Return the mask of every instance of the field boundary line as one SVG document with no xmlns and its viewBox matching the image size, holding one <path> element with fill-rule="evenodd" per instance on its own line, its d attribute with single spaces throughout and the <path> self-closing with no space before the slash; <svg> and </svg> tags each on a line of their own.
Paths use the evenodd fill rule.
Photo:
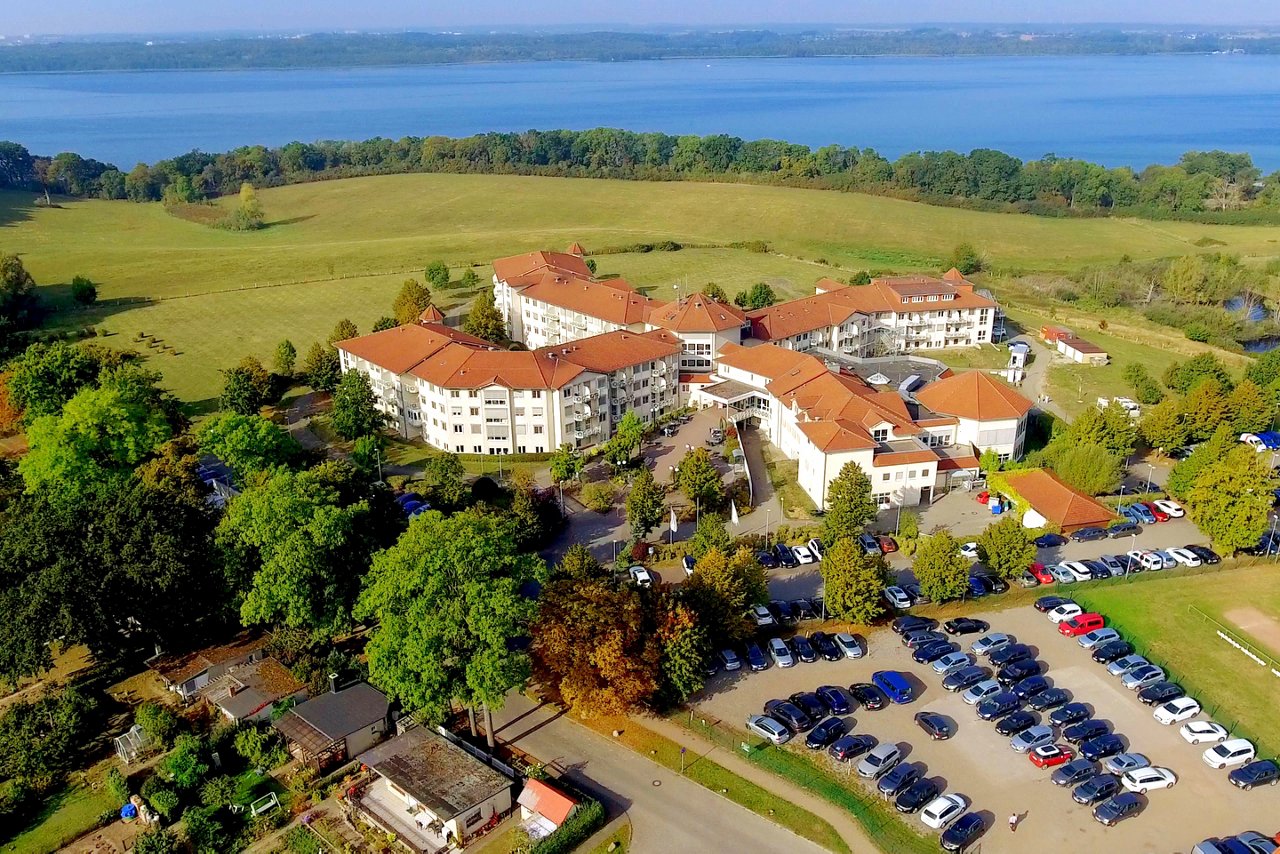
<svg viewBox="0 0 1280 854">
<path fill-rule="evenodd" d="M 1280 678 L 1280 661 L 1275 658 L 1228 627 L 1208 615 L 1194 605 L 1187 605 L 1188 609 L 1216 627 L 1218 636 L 1261 666 L 1269 668 L 1273 676 Z"/>
</svg>

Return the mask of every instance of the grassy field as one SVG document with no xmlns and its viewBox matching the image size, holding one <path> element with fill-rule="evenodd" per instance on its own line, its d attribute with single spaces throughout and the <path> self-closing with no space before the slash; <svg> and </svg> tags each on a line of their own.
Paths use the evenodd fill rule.
<svg viewBox="0 0 1280 854">
<path fill-rule="evenodd" d="M 0 850 L 20 854 L 46 854 L 68 843 L 96 826 L 99 817 L 116 805 L 104 788 L 94 789 L 79 783 L 69 785 L 60 792 L 50 797 L 30 827 L 2 846 Z"/>
<path fill-rule="evenodd" d="M 472 264 L 487 282 L 493 257 L 580 242 L 590 251 L 663 240 L 717 247 L 740 241 L 767 240 L 771 253 L 724 248 L 693 248 L 680 251 L 599 255 L 599 272 L 619 274 L 658 298 L 675 296 L 674 285 L 695 289 L 713 280 L 731 293 L 766 280 L 785 298 L 806 293 L 824 274 L 842 278 L 861 268 L 886 272 L 937 271 L 956 242 L 973 241 L 1001 269 L 1060 271 L 1086 263 L 1186 253 L 1205 236 L 1222 243 L 1218 250 L 1262 258 L 1280 253 L 1280 228 L 1211 226 L 1112 219 L 1054 219 L 968 211 L 855 194 L 730 184 L 656 183 L 504 176 L 396 175 L 305 184 L 260 192 L 271 226 L 259 232 L 233 233 L 169 215 L 160 204 L 65 200 L 58 208 L 35 208 L 27 193 L 0 193 L 0 251 L 18 251 L 54 306 L 67 306 L 70 277 L 83 273 L 99 284 L 102 304 L 90 311 L 60 313 L 54 326 L 96 326 L 114 334 L 107 343 L 128 346 L 141 331 L 159 336 L 178 353 L 152 356 L 152 364 L 183 399 L 200 402 L 217 394 L 220 371 L 248 352 L 266 358 L 280 339 L 288 336 L 302 352 L 344 316 L 365 330 L 389 309 L 401 281 L 438 257 L 453 265 L 455 277 Z M 445 309 L 461 306 L 471 295 L 454 289 L 439 297 Z"/>
<path fill-rule="evenodd" d="M 1276 708 L 1280 708 L 1280 680 L 1215 635 L 1218 627 L 1195 612 L 1194 608 L 1258 645 L 1280 661 L 1280 648 L 1268 646 L 1241 629 L 1229 614 L 1245 605 L 1269 615 L 1280 614 L 1280 585 L 1276 581 L 1277 565 L 1269 563 L 1195 575 L 1144 574 L 1132 582 L 1114 582 L 1080 588 L 1072 597 L 1086 607 L 1105 614 L 1110 622 L 1134 642 L 1140 652 L 1162 666 L 1200 702 L 1213 719 L 1256 742 L 1262 756 L 1280 756 L 1280 739 L 1274 721 Z"/>
</svg>

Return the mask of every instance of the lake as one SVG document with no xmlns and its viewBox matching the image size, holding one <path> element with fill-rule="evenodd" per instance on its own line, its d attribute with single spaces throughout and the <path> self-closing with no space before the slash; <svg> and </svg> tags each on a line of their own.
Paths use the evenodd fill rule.
<svg viewBox="0 0 1280 854">
<path fill-rule="evenodd" d="M 471 134 L 486 131 L 613 126 L 642 131 L 770 137 L 816 146 L 832 143 L 875 148 L 892 158 L 910 150 L 996 148 L 1029 160 L 1051 152 L 1117 166 L 1174 161 L 1184 150 L 1218 148 L 1249 152 L 1264 170 L 1280 169 L 1280 56 L 1209 55 L 1136 57 L 735 59 L 606 63 L 562 62 L 385 68 L 223 72 L 169 72 L 0 75 L 0 139 L 12 139 L 43 155 L 70 149 L 123 167 L 196 149 L 219 151 L 254 143 L 273 145 L 300 140 Z"/>
</svg>

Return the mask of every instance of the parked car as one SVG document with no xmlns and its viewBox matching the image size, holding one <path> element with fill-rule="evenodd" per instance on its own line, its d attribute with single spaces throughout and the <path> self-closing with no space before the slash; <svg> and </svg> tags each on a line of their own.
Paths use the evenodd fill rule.
<svg viewBox="0 0 1280 854">
<path fill-rule="evenodd" d="M 747 718 L 746 723 L 748 731 L 777 745 L 783 744 L 790 740 L 792 733 L 784 724 L 768 715 L 752 715 Z"/>
<path fill-rule="evenodd" d="M 945 641 L 936 641 L 918 648 L 912 652 L 912 660 L 919 664 L 930 664 L 945 655 L 951 653 L 959 651 L 959 645 L 953 642 Z"/>
<path fill-rule="evenodd" d="M 962 693 L 962 699 L 967 705 L 976 706 L 988 699 L 1003 692 L 998 682 L 993 679 L 986 679 L 972 686 Z"/>
<path fill-rule="evenodd" d="M 1124 572 L 1124 564 L 1116 555 L 1104 554 L 1097 559 L 1104 564 L 1111 572 L 1113 576 L 1120 575 Z"/>
<path fill-rule="evenodd" d="M 914 692 L 901 672 L 890 670 L 884 670 L 873 673 L 872 681 L 875 686 L 885 693 L 894 704 L 903 704 L 910 703 L 914 698 Z"/>
<path fill-rule="evenodd" d="M 940 787 L 935 781 L 925 778 L 916 780 L 916 781 L 899 793 L 895 801 L 895 808 L 899 813 L 912 814 L 918 811 L 926 804 L 931 802 L 939 795 Z"/>
<path fill-rule="evenodd" d="M 1038 720 L 1035 714 L 1025 710 L 1017 710 L 999 719 L 995 727 L 996 733 L 1002 736 L 1011 737 L 1033 726 L 1038 725 Z"/>
<path fill-rule="evenodd" d="M 934 740 L 948 740 L 955 732 L 955 725 L 945 717 L 934 712 L 923 711 L 916 714 L 913 718 L 919 727 Z"/>
<path fill-rule="evenodd" d="M 1128 515 L 1139 523 L 1153 525 L 1157 523 L 1157 519 L 1150 509 L 1141 503 L 1134 503 L 1120 509 L 1120 512 Z"/>
<path fill-rule="evenodd" d="M 1158 499 L 1151 502 L 1158 508 L 1172 518 L 1180 518 L 1185 515 L 1185 511 L 1177 502 L 1167 499 Z"/>
<path fill-rule="evenodd" d="M 825 547 L 820 538 L 812 538 L 807 542 L 806 546 L 818 561 L 822 561 L 825 553 Z"/>
<path fill-rule="evenodd" d="M 877 779 L 894 767 L 901 760 L 901 751 L 896 743 L 882 743 L 867 753 L 855 769 L 858 776 L 869 779 Z"/>
<path fill-rule="evenodd" d="M 983 586 L 984 590 L 987 594 L 1000 594 L 1008 591 L 1009 587 L 1007 582 L 997 576 L 993 575 L 988 572 L 983 571 L 981 572 L 975 572 L 972 577 L 978 581 Z"/>
<path fill-rule="evenodd" d="M 1104 539 L 1108 536 L 1104 528 L 1093 526 L 1088 526 L 1078 529 L 1069 536 L 1071 540 L 1077 542 L 1086 542 Z"/>
<path fill-rule="evenodd" d="M 791 667 L 796 664 L 796 660 L 787 644 L 780 638 L 775 637 L 768 640 L 768 649 L 770 656 L 774 663 L 783 668 Z"/>
<path fill-rule="evenodd" d="M 929 643 L 946 640 L 946 636 L 939 632 L 930 630 L 917 630 L 904 635 L 901 641 L 903 646 L 913 650 Z"/>
<path fill-rule="evenodd" d="M 1134 562 L 1144 570 L 1157 571 L 1164 568 L 1164 560 L 1149 550 L 1132 550 L 1126 553 Z"/>
<path fill-rule="evenodd" d="M 1201 558 L 1189 549 L 1177 547 L 1173 547 L 1166 550 L 1178 564 L 1191 568 L 1200 566 L 1204 563 Z"/>
<path fill-rule="evenodd" d="M 1097 761 L 1116 754 L 1122 752 L 1125 747 L 1123 740 L 1112 732 L 1080 744 L 1081 755 L 1086 758 Z"/>
<path fill-rule="evenodd" d="M 1050 574 L 1056 584 L 1073 584 L 1078 580 L 1069 567 L 1061 564 L 1051 564 L 1046 567 L 1046 571 Z"/>
<path fill-rule="evenodd" d="M 1138 692 L 1138 699 L 1145 705 L 1155 705 L 1181 697 L 1185 694 L 1185 690 L 1178 684 L 1165 680 L 1148 686 Z"/>
<path fill-rule="evenodd" d="M 859 734 L 857 735 L 843 735 L 830 745 L 828 749 L 828 755 L 839 761 L 849 761 L 867 752 L 876 746 L 876 739 L 870 735 Z"/>
<path fill-rule="evenodd" d="M 1205 763 L 1216 769 L 1221 769 L 1246 763 L 1255 758 L 1256 751 L 1252 743 L 1242 738 L 1235 738 L 1216 745 L 1204 751 L 1203 758 Z"/>
<path fill-rule="evenodd" d="M 789 701 L 801 709 L 810 720 L 817 722 L 827 717 L 828 709 L 815 692 L 796 692 L 789 696 Z"/>
<path fill-rule="evenodd" d="M 976 714 L 979 719 L 986 721 L 992 721 L 1003 717 L 1021 708 L 1023 704 L 1021 699 L 1011 691 L 1002 690 L 977 704 Z M 1034 724 L 1034 716 L 1030 720 Z"/>
<path fill-rule="evenodd" d="M 882 709 L 888 704 L 888 699 L 884 692 L 873 683 L 852 683 L 849 688 L 850 696 L 863 708 L 869 711 L 874 711 Z"/>
<path fill-rule="evenodd" d="M 1149 663 L 1143 656 L 1131 654 L 1126 655 L 1114 660 L 1108 665 L 1107 670 L 1108 674 L 1117 677 L 1122 677 L 1131 670 Z"/>
<path fill-rule="evenodd" d="M 1042 663 L 1034 659 L 1022 659 L 1007 664 L 997 672 L 996 677 L 999 682 L 1007 687 L 1019 682 L 1028 677 L 1041 674 L 1045 668 Z"/>
<path fill-rule="evenodd" d="M 1131 642 L 1123 640 L 1114 640 L 1109 642 L 1099 645 L 1092 650 L 1091 657 L 1094 662 L 1108 664 L 1122 657 L 1133 654 L 1134 648 Z"/>
<path fill-rule="evenodd" d="M 749 669 L 754 672 L 762 671 L 768 668 L 768 660 L 759 645 L 753 641 L 748 641 L 745 646 L 745 651 Z"/>
<path fill-rule="evenodd" d="M 1095 612 L 1090 612 L 1076 615 L 1058 623 L 1058 630 L 1060 634 L 1069 637 L 1079 637 L 1100 628 L 1105 625 L 1105 619 L 1102 615 Z"/>
<path fill-rule="evenodd" d="M 987 658 L 993 666 L 1000 667 L 1017 660 L 1033 658 L 1033 652 L 1028 645 L 1021 643 L 1012 643 L 1003 646 L 990 654 Z"/>
<path fill-rule="evenodd" d="M 1144 803 L 1140 797 L 1132 792 L 1123 792 L 1112 797 L 1095 807 L 1093 814 L 1094 819 L 1105 826 L 1110 827 L 1114 826 L 1123 820 L 1137 814 L 1141 811 Z"/>
<path fill-rule="evenodd" d="M 948 852 L 961 852 L 965 850 L 986 831 L 986 822 L 982 815 L 974 812 L 969 812 L 957 819 L 944 831 L 939 840 L 941 849 Z"/>
<path fill-rule="evenodd" d="M 1119 792 L 1121 788 L 1121 784 L 1118 778 L 1109 774 L 1096 774 L 1078 785 L 1072 792 L 1072 800 L 1081 805 L 1090 805 L 1106 799 Z"/>
<path fill-rule="evenodd" d="M 756 553 L 756 559 L 763 569 L 776 569 L 779 565 L 777 558 L 773 552 L 767 550 Z"/>
<path fill-rule="evenodd" d="M 1050 687 L 1028 697 L 1028 707 L 1037 711 L 1046 712 L 1063 705 L 1069 701 L 1070 693 L 1065 689 L 1058 687 Z"/>
<path fill-rule="evenodd" d="M 989 631 L 991 625 L 985 621 L 966 617 L 962 617 L 946 621 L 943 625 L 943 629 L 946 634 L 954 636 L 985 632 Z"/>
<path fill-rule="evenodd" d="M 884 597 L 891 607 L 900 610 L 905 610 L 912 607 L 912 601 L 903 588 L 896 585 L 891 585 L 884 588 Z"/>
<path fill-rule="evenodd" d="M 864 653 L 862 647 L 855 636 L 844 632 L 834 635 L 834 641 L 837 647 L 846 659 L 857 659 L 862 657 Z"/>
<path fill-rule="evenodd" d="M 877 538 L 882 554 L 889 554 L 898 551 L 899 547 L 894 537 L 886 535 L 879 535 Z"/>
<path fill-rule="evenodd" d="M 987 634 L 975 641 L 970 647 L 970 651 L 979 656 L 985 657 L 1000 648 L 1008 644 L 1013 640 L 1010 636 L 1004 633 L 996 632 Z"/>
<path fill-rule="evenodd" d="M 772 600 L 768 603 L 767 608 L 774 617 L 777 624 L 782 625 L 793 625 L 798 621 L 796 615 L 789 602 L 782 600 Z"/>
<path fill-rule="evenodd" d="M 1088 569 L 1092 580 L 1102 580 L 1110 578 L 1113 574 L 1109 567 L 1108 567 L 1099 560 L 1084 560 L 1080 562 Z"/>
<path fill-rule="evenodd" d="M 684 555 L 681 560 L 682 566 L 687 577 L 693 574 L 696 562 L 692 555 Z"/>
<path fill-rule="evenodd" d="M 946 691 L 954 693 L 965 690 L 981 681 L 991 677 L 991 672 L 988 668 L 979 666 L 968 666 L 959 669 L 949 674 L 943 679 L 942 686 Z"/>
<path fill-rule="evenodd" d="M 1025 570 L 1017 576 L 1015 580 L 1018 585 L 1023 588 L 1033 588 L 1041 585 L 1041 580 L 1029 570 Z"/>
<path fill-rule="evenodd" d="M 1179 565 L 1177 560 L 1166 550 L 1154 550 L 1150 553 L 1161 561 L 1161 569 L 1171 569 L 1175 568 Z"/>
<path fill-rule="evenodd" d="M 646 588 L 651 587 L 653 583 L 653 577 L 649 570 L 642 566 L 636 565 L 628 569 L 629 576 L 632 583 L 639 587 Z"/>
<path fill-rule="evenodd" d="M 846 734 L 849 728 L 847 723 L 840 718 L 830 717 L 815 726 L 808 734 L 805 744 L 807 748 L 814 750 L 822 749 L 827 747 L 840 737 Z"/>
<path fill-rule="evenodd" d="M 735 671 L 740 669 L 742 665 L 742 660 L 734 650 L 730 649 L 723 649 L 718 654 L 721 666 L 727 671 Z"/>
<path fill-rule="evenodd" d="M 1081 702 L 1070 702 L 1051 712 L 1049 716 L 1049 723 L 1054 726 L 1061 727 L 1068 727 L 1088 719 L 1092 713 L 1089 706 Z"/>
<path fill-rule="evenodd" d="M 1053 533 L 1047 533 L 1038 537 L 1033 540 L 1034 545 L 1038 548 L 1054 548 L 1063 545 L 1067 542 L 1067 538 L 1059 534 Z"/>
<path fill-rule="evenodd" d="M 1197 701 L 1187 696 L 1181 696 L 1158 705 L 1153 712 L 1154 719 L 1161 724 L 1167 726 L 1187 720 L 1200 713 L 1201 707 Z"/>
<path fill-rule="evenodd" d="M 1106 772 L 1123 776 L 1126 772 L 1148 767 L 1151 763 L 1145 755 L 1138 753 L 1123 752 L 1109 757 L 1103 762 L 1103 767 Z"/>
<path fill-rule="evenodd" d="M 816 662 L 818 657 L 817 651 L 804 635 L 794 635 L 788 642 L 792 650 L 794 656 L 798 661 L 808 663 Z"/>
<path fill-rule="evenodd" d="M 1237 787 L 1247 791 L 1257 786 L 1265 785 L 1276 786 L 1280 781 L 1280 766 L 1275 761 L 1264 759 L 1250 762 L 1230 772 L 1227 779 Z"/>
<path fill-rule="evenodd" d="M 1040 693 L 1049 689 L 1050 686 L 1048 680 L 1043 675 L 1033 675 L 1011 685 L 1011 691 L 1025 701 L 1028 701 Z"/>
<path fill-rule="evenodd" d="M 858 543 L 863 550 L 868 555 L 873 555 L 877 556 L 882 554 L 878 540 L 872 534 L 866 533 L 858 535 Z"/>
<path fill-rule="evenodd" d="M 797 567 L 799 563 L 790 546 L 783 543 L 776 543 L 773 549 L 774 554 L 778 562 L 782 567 L 791 568 Z"/>
<path fill-rule="evenodd" d="M 1155 519 L 1157 523 L 1170 521 L 1171 515 L 1161 508 L 1154 501 L 1145 501 L 1140 503 Z"/>
<path fill-rule="evenodd" d="M 922 586 L 914 582 L 906 582 L 901 585 L 902 590 L 905 592 L 913 607 L 920 604 L 927 604 L 932 601 L 923 592 Z"/>
<path fill-rule="evenodd" d="M 1022 731 L 1010 739 L 1010 748 L 1017 753 L 1025 753 L 1038 747 L 1053 743 L 1054 735 L 1053 729 L 1046 725 L 1036 725 Z"/>
<path fill-rule="evenodd" d="M 953 652 L 942 656 L 933 662 L 931 666 L 935 673 L 942 676 L 961 668 L 975 664 L 975 658 L 969 654 L 961 652 Z"/>
<path fill-rule="evenodd" d="M 762 605 L 755 605 L 750 609 L 749 614 L 758 628 L 762 628 L 775 626 L 777 622 L 772 614 L 766 606 Z"/>
<path fill-rule="evenodd" d="M 1049 743 L 1035 748 L 1028 752 L 1029 761 L 1037 767 L 1043 769 L 1061 766 L 1073 760 L 1076 755 L 1076 751 L 1070 747 Z"/>
<path fill-rule="evenodd" d="M 1113 539 L 1134 535 L 1141 532 L 1137 523 L 1132 519 L 1126 518 L 1114 523 L 1108 527 L 1107 532 L 1108 536 Z"/>
<path fill-rule="evenodd" d="M 1103 627 L 1088 632 L 1077 639 L 1079 646 L 1085 649 L 1092 649 L 1103 644 L 1120 639 L 1120 633 L 1113 628 Z"/>
<path fill-rule="evenodd" d="M 1121 680 L 1121 685 L 1130 690 L 1137 691 L 1164 679 L 1166 674 L 1162 669 L 1154 665 L 1146 664 L 1135 668 L 1124 675 Z"/>
<path fill-rule="evenodd" d="M 1073 602 L 1067 602 L 1060 605 L 1048 612 L 1047 616 L 1050 621 L 1054 623 L 1061 623 L 1078 615 L 1084 613 L 1083 608 L 1079 605 Z"/>
<path fill-rule="evenodd" d="M 1027 572 L 1031 575 L 1041 584 L 1053 584 L 1054 578 L 1046 569 L 1045 564 L 1036 562 L 1029 565 Z"/>
<path fill-rule="evenodd" d="M 1151 766 L 1153 767 L 1144 767 L 1124 772 L 1121 777 L 1122 784 L 1132 792 L 1144 794 L 1148 791 L 1172 787 L 1177 783 L 1177 776 L 1168 768 Z"/>
<path fill-rule="evenodd" d="M 781 722 L 794 733 L 798 733 L 806 731 L 813 727 L 815 722 L 808 717 L 798 706 L 788 700 L 773 699 L 766 702 L 764 706 L 764 713 Z"/>
<path fill-rule="evenodd" d="M 959 554 L 966 559 L 976 561 L 980 559 L 980 549 L 979 544 L 975 541 L 970 541 L 962 544 L 959 549 Z"/>
<path fill-rule="evenodd" d="M 944 828 L 960 816 L 969 804 L 963 796 L 956 794 L 946 794 L 938 797 L 920 811 L 920 819 L 926 826 L 936 830 Z"/>
<path fill-rule="evenodd" d="M 1205 546 L 1190 544 L 1184 547 L 1184 548 L 1194 554 L 1206 565 L 1215 565 L 1221 562 L 1220 555 Z"/>
<path fill-rule="evenodd" d="M 935 619 L 911 615 L 906 615 L 894 619 L 890 625 L 891 630 L 901 637 L 914 631 L 935 629 L 939 623 Z"/>
<path fill-rule="evenodd" d="M 813 631 L 808 635 L 808 639 L 821 657 L 828 661 L 837 661 L 843 659 L 843 654 L 829 635 L 821 631 Z"/>
<path fill-rule="evenodd" d="M 1074 786 L 1097 774 L 1097 764 L 1089 760 L 1081 758 L 1075 758 L 1058 768 L 1051 776 L 1051 782 L 1058 786 Z"/>
<path fill-rule="evenodd" d="M 792 547 L 793 554 L 798 564 L 803 565 L 814 564 L 817 560 L 816 556 L 805 546 L 801 545 Z"/>
<path fill-rule="evenodd" d="M 1076 604 L 1070 598 L 1053 595 L 1038 598 L 1033 605 L 1037 611 L 1047 614 L 1060 606 L 1067 604 Z"/>
<path fill-rule="evenodd" d="M 1276 854 L 1280 849 L 1280 843 L 1275 842 L 1273 838 L 1264 835 L 1256 831 L 1245 831 L 1235 836 L 1235 841 L 1245 846 L 1248 850 L 1248 854 Z"/>
<path fill-rule="evenodd" d="M 798 621 L 808 621 L 818 619 L 818 613 L 811 600 L 803 598 L 799 598 L 790 601 L 790 605 L 795 614 Z"/>
<path fill-rule="evenodd" d="M 1184 724 L 1179 731 L 1182 738 L 1189 744 L 1197 744 L 1209 742 L 1225 742 L 1229 736 L 1228 730 L 1219 724 L 1210 721 L 1196 720 Z"/>
<path fill-rule="evenodd" d="M 1063 737 L 1067 742 L 1077 745 L 1091 741 L 1110 733 L 1111 727 L 1107 722 L 1094 718 L 1089 718 L 1063 728 Z"/>
<path fill-rule="evenodd" d="M 923 776 L 923 769 L 918 764 L 910 763 L 900 763 L 880 777 L 877 784 L 877 791 L 884 797 L 894 797 Z"/>
</svg>

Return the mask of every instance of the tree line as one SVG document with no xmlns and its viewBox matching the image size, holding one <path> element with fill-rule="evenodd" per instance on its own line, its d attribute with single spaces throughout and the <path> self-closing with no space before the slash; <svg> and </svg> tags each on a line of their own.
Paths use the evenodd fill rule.
<svg viewBox="0 0 1280 854">
<path fill-rule="evenodd" d="M 872 149 L 831 145 L 816 148 L 772 139 L 747 140 L 724 134 L 704 136 L 643 133 L 607 128 L 585 130 L 532 130 L 521 133 L 489 133 L 460 138 L 439 136 L 353 141 L 292 142 L 280 147 L 248 146 L 217 154 L 195 151 L 126 171 L 67 151 L 51 157 L 35 156 L 16 143 L 0 142 L 0 186 L 62 193 L 70 196 L 154 201 L 177 196 L 190 201 L 237 193 L 246 182 L 261 187 L 360 175 L 417 172 L 536 175 L 651 180 L 730 180 L 882 194 L 939 204 L 1060 216 L 1130 215 L 1228 221 L 1280 221 L 1280 191 L 1275 172 L 1264 179 L 1248 153 L 1190 151 L 1172 165 L 1155 164 L 1138 171 L 1049 155 L 1027 162 L 995 150 L 909 152 L 892 161 Z"/>
</svg>

